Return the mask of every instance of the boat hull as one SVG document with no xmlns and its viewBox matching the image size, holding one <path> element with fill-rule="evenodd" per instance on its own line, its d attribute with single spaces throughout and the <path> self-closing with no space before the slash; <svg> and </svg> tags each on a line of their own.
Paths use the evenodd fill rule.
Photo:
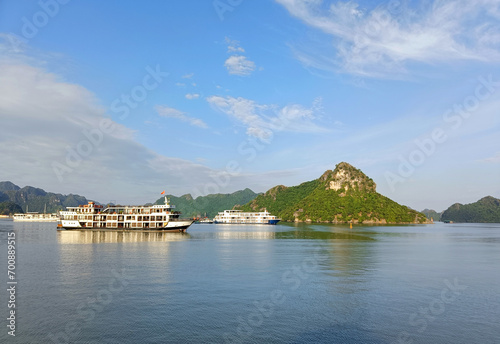
<svg viewBox="0 0 500 344">
<path fill-rule="evenodd" d="M 212 223 L 216 224 L 220 224 L 245 225 L 245 224 L 252 225 L 275 225 L 281 220 L 277 219 L 279 220 L 269 220 L 266 222 L 255 222 L 235 221 L 230 221 L 226 222 L 222 221 L 217 221 L 217 220 Z"/>
<path fill-rule="evenodd" d="M 190 225 L 195 221 L 193 220 L 179 220 L 175 221 L 169 221 L 165 226 L 158 228 L 134 228 L 112 227 L 89 227 L 81 225 L 79 221 L 62 221 L 62 223 L 58 225 L 58 229 L 71 230 L 87 230 L 96 231 L 100 230 L 105 231 L 125 231 L 130 232 L 134 231 L 163 232 L 185 232 Z"/>
</svg>

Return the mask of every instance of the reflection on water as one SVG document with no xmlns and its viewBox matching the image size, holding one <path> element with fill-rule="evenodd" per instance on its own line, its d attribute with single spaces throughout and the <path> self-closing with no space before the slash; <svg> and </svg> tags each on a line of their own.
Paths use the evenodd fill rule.
<svg viewBox="0 0 500 344">
<path fill-rule="evenodd" d="M 70 230 L 72 231 L 62 230 L 58 232 L 58 242 L 62 244 L 82 244 L 105 243 L 122 243 L 145 242 L 161 242 L 180 241 L 189 239 L 190 235 L 186 233 L 151 232 L 119 231 L 92 231 L 88 230 L 80 231 Z"/>
<path fill-rule="evenodd" d="M 274 232 L 240 232 L 228 231 L 224 231 L 222 232 L 217 232 L 213 233 L 212 237 L 216 239 L 226 239 L 224 240 L 231 239 L 229 240 L 236 239 L 254 239 L 258 240 L 265 239 L 275 239 L 276 237 L 276 233 Z"/>
<path fill-rule="evenodd" d="M 364 233 L 360 233 L 353 231 L 348 231 L 341 229 L 336 228 L 328 229 L 328 231 L 324 231 L 325 227 L 319 228 L 324 230 L 317 230 L 313 227 L 308 227 L 306 228 L 299 228 L 296 230 L 292 231 L 276 232 L 276 239 L 304 239 L 311 240 L 309 239 L 326 240 L 351 240 L 370 241 L 374 241 L 375 239 L 369 236 Z"/>
<path fill-rule="evenodd" d="M 323 232 L 309 231 L 305 231 L 300 231 L 270 232 L 253 231 L 249 232 L 235 231 L 224 231 L 209 233 L 196 234 L 195 236 L 198 238 L 224 239 L 228 240 L 239 239 L 269 240 L 278 239 L 296 239 L 309 240 L 313 239 L 322 240 L 357 240 L 374 241 L 375 239 L 367 236 L 350 233 Z"/>
<path fill-rule="evenodd" d="M 193 238 L 202 239 L 220 239 L 227 240 L 240 239 L 244 240 L 248 239 L 261 240 L 286 239 L 312 240 L 344 240 L 367 241 L 375 241 L 372 235 L 377 233 L 371 232 L 361 232 L 351 231 L 341 228 L 321 226 L 299 227 L 288 226 L 278 225 L 280 226 L 258 225 L 252 226 L 248 225 L 242 226 L 237 226 L 221 225 L 217 226 L 203 225 L 203 227 L 198 227 L 194 229 L 215 229 L 215 231 L 202 231 L 192 230 Z M 290 231 L 290 227 L 294 228 Z"/>
<path fill-rule="evenodd" d="M 365 273 L 367 271 L 369 271 L 372 264 L 374 255 L 372 251 L 374 246 L 362 243 L 354 244 L 353 243 L 345 240 L 336 239 L 330 241 L 330 247 L 328 251 L 331 260 L 329 266 L 329 267 L 335 275 L 348 276 L 353 276 Z"/>
</svg>

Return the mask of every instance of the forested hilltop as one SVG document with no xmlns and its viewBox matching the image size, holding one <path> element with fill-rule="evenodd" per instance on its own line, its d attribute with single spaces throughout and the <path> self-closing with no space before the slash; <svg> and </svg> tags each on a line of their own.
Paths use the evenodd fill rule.
<svg viewBox="0 0 500 344">
<path fill-rule="evenodd" d="M 442 212 L 436 212 L 435 210 L 426 208 L 420 212 L 423 213 L 430 221 L 431 219 L 434 221 L 440 221 L 441 216 Z"/>
<path fill-rule="evenodd" d="M 297 186 L 289 187 L 281 185 L 272 188 L 262 195 L 257 196 L 254 200 L 238 208 L 247 211 L 260 211 L 265 209 L 278 216 L 284 221 L 308 222 L 355 223 L 375 224 L 417 223 L 429 223 L 425 215 L 393 201 L 377 192 L 375 182 L 360 170 L 347 163 L 343 162 L 338 164 L 334 170 L 328 170 L 318 179 L 303 183 Z"/>
<path fill-rule="evenodd" d="M 491 196 L 487 196 L 474 203 L 463 205 L 459 203 L 455 203 L 442 213 L 441 217 L 441 221 L 448 221 L 470 223 L 500 223 L 500 200 Z"/>
<path fill-rule="evenodd" d="M 247 203 L 254 199 L 258 194 L 247 188 L 230 194 L 211 194 L 194 198 L 189 194 L 178 197 L 171 195 L 167 195 L 171 203 L 176 206 L 176 210 L 182 211 L 182 217 L 202 217 L 206 216 L 212 219 L 219 212 L 228 209 L 232 209 L 235 205 L 239 205 Z M 155 204 L 164 204 L 164 196 L 155 202 Z"/>
<path fill-rule="evenodd" d="M 15 203 L 10 201 L 3 201 L 5 202 L 0 202 L 0 215 L 9 215 L 17 213 L 21 213 L 23 212 L 21 207 Z"/>
</svg>

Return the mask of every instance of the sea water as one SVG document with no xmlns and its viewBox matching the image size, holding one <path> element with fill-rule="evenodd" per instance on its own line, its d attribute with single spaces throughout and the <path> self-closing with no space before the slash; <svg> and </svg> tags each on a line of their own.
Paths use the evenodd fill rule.
<svg viewBox="0 0 500 344">
<path fill-rule="evenodd" d="M 442 224 L 406 226 L 346 226 L 306 224 L 243 225 L 193 224 L 186 233 L 101 232 L 57 231 L 55 223 L 21 223 L 0 219 L 0 282 L 2 286 L 0 310 L 3 319 L 0 334 L 0 343 L 414 343 L 500 343 L 500 224 Z M 14 333 L 12 329 L 12 310 L 14 310 Z"/>
</svg>

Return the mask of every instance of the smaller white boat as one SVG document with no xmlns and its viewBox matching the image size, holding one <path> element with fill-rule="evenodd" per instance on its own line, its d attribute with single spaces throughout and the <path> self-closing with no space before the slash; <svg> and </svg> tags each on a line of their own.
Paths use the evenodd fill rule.
<svg viewBox="0 0 500 344">
<path fill-rule="evenodd" d="M 13 215 L 13 220 L 15 221 L 26 222 L 58 222 L 60 219 L 59 215 L 55 213 L 48 213 L 50 214 L 43 213 L 33 212 L 30 212 L 26 213 L 17 213 Z"/>
<path fill-rule="evenodd" d="M 17 213 L 13 215 L 13 220 L 15 221 L 26 222 L 57 222 L 60 220 L 60 216 L 56 213 L 51 213 L 47 214 L 46 211 L 46 204 L 44 207 L 44 213 L 33 212 L 29 212 L 28 205 L 26 208 L 26 213 Z"/>
<path fill-rule="evenodd" d="M 213 222 L 213 220 L 207 217 L 206 217 L 204 218 L 203 218 L 197 221 L 197 223 L 204 224 L 212 224 Z"/>
<path fill-rule="evenodd" d="M 262 212 L 244 212 L 240 210 L 224 210 L 223 212 L 219 212 L 214 219 L 214 223 L 219 224 L 269 224 L 274 225 L 278 223 L 281 219 L 277 218 L 276 216 L 272 215 L 266 210 Z"/>
</svg>

